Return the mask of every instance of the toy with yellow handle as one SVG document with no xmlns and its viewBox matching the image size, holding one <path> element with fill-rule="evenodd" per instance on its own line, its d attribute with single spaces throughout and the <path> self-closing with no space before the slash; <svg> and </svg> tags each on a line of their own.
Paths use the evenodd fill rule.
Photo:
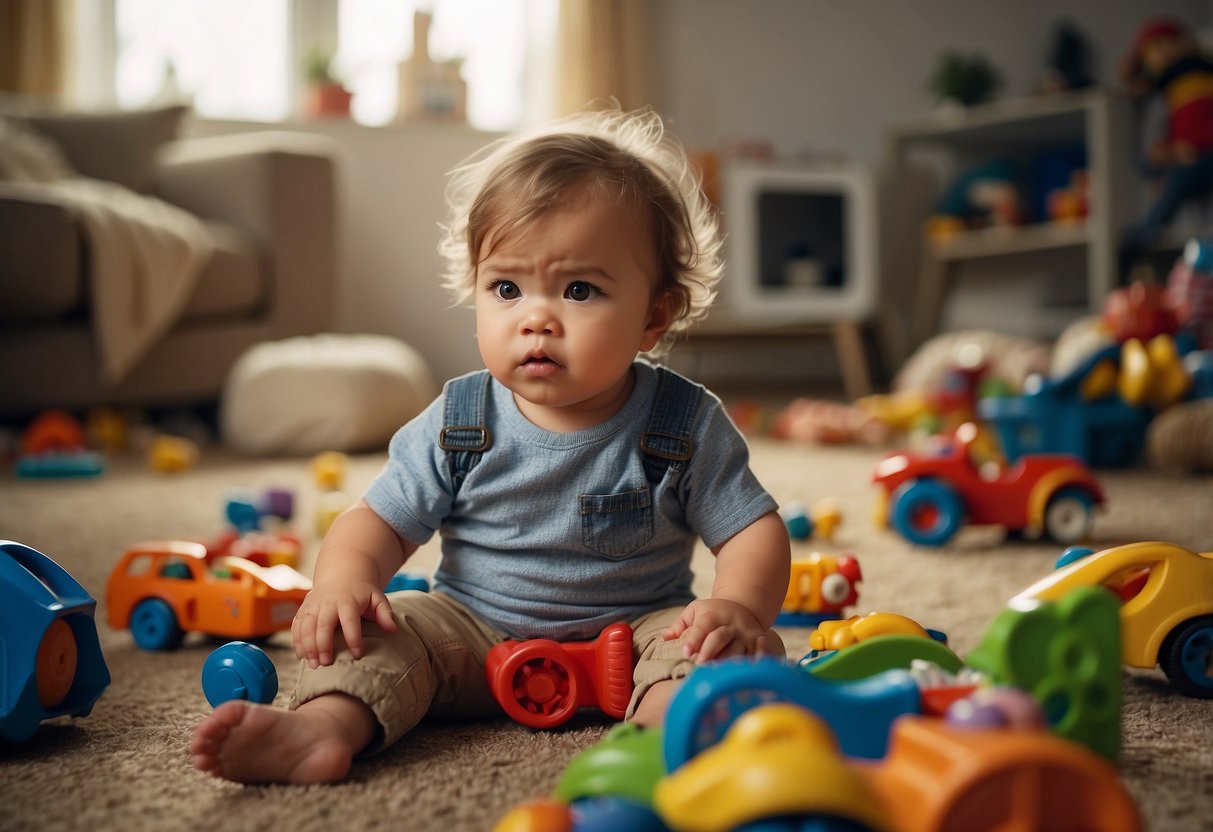
<svg viewBox="0 0 1213 832">
<path fill-rule="evenodd" d="M 864 616 L 856 615 L 844 620 L 822 622 L 810 636 L 809 643 L 810 648 L 816 650 L 839 650 L 875 636 L 892 634 L 916 636 L 931 638 L 927 630 L 914 620 L 900 614 L 883 612 L 875 612 Z"/>
<path fill-rule="evenodd" d="M 657 784 L 654 805 L 670 829 L 692 832 L 726 832 L 766 818 L 824 818 L 843 819 L 860 824 L 859 828 L 879 830 L 892 828 L 875 794 L 857 767 L 850 765 L 840 751 L 834 734 L 821 718 L 799 706 L 784 703 L 760 706 L 739 717 L 719 744 L 704 751 Z"/>
</svg>

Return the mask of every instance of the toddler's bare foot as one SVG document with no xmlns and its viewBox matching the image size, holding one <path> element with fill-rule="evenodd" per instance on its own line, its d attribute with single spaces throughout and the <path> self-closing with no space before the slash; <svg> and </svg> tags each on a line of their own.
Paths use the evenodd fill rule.
<svg viewBox="0 0 1213 832">
<path fill-rule="evenodd" d="M 349 770 L 353 756 L 368 742 L 362 725 L 349 726 L 333 709 L 308 706 L 321 704 L 317 699 L 293 711 L 237 700 L 223 703 L 197 727 L 190 748 L 194 767 L 215 776 L 243 783 L 273 782 L 299 784 L 334 782 L 344 779 Z"/>
</svg>

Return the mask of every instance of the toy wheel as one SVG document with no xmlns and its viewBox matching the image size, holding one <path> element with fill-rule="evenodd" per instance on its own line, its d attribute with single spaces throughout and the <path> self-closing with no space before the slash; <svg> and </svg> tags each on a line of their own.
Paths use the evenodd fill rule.
<svg viewBox="0 0 1213 832">
<path fill-rule="evenodd" d="M 913 544 L 939 546 L 951 539 L 961 526 L 964 516 L 963 504 L 953 487 L 934 479 L 922 479 L 905 482 L 894 491 L 892 515 L 893 524 L 899 533 Z"/>
<path fill-rule="evenodd" d="M 1213 616 L 1201 616 L 1184 623 L 1171 632 L 1164 641 L 1159 658 L 1163 671 L 1176 689 L 1187 696 L 1206 699 L 1213 698 Z"/>
<path fill-rule="evenodd" d="M 1047 505 L 1044 516 L 1044 528 L 1049 537 L 1063 545 L 1073 544 L 1087 535 L 1092 521 L 1093 502 L 1089 494 L 1078 488 L 1069 487 L 1061 489 L 1051 497 Z"/>
<path fill-rule="evenodd" d="M 559 660 L 560 645 L 531 642 L 521 647 L 505 659 L 496 672 L 495 677 L 500 688 L 498 698 L 504 709 L 511 718 L 532 728 L 545 729 L 557 727 L 567 721 L 577 709 L 578 694 L 576 676 Z"/>
<path fill-rule="evenodd" d="M 56 619 L 46 630 L 39 645 L 35 660 L 37 688 L 40 706 L 45 710 L 50 710 L 64 701 L 70 691 L 75 679 L 78 662 L 78 649 L 75 635 L 69 623 L 63 619 Z"/>
<path fill-rule="evenodd" d="M 718 743 L 737 718 L 753 708 L 776 702 L 797 703 L 805 685 L 803 672 L 775 659 L 760 658 L 729 660 L 701 667 L 679 688 L 667 711 L 663 740 L 663 751 L 667 771 L 672 772 L 706 749 Z"/>
<path fill-rule="evenodd" d="M 136 644 L 141 648 L 147 650 L 163 650 L 174 649 L 180 645 L 184 637 L 184 633 L 180 626 L 170 605 L 161 599 L 149 598 L 138 603 L 132 613 L 129 626 Z"/>
</svg>

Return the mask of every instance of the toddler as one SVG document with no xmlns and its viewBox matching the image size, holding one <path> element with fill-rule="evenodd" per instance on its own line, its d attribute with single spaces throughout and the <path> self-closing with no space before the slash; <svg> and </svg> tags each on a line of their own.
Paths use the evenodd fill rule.
<svg viewBox="0 0 1213 832">
<path fill-rule="evenodd" d="M 697 663 L 725 656 L 785 652 L 771 627 L 786 592 L 790 558 L 788 537 L 773 500 L 750 472 L 745 443 L 711 392 L 637 356 L 660 354 L 678 333 L 707 313 L 721 269 L 717 226 L 682 153 L 652 112 L 585 114 L 491 145 L 453 173 L 448 192 L 452 215 L 442 246 L 449 285 L 458 301 L 473 299 L 479 350 L 487 369 L 448 382 L 440 398 L 392 438 L 388 462 L 360 501 L 335 521 L 317 556 L 313 587 L 294 620 L 292 638 L 303 669 L 287 710 L 236 701 L 223 704 L 200 724 L 190 747 L 196 768 L 241 782 L 327 783 L 344 779 L 355 756 L 383 750 L 429 714 L 473 718 L 501 714 L 483 674 L 487 652 L 504 639 L 590 640 L 611 622 L 626 621 L 634 628 L 635 688 L 626 716 L 642 725 L 658 725 L 677 684 Z M 437 531 L 443 551 L 430 592 L 383 593 L 392 574 Z M 694 599 L 690 559 L 697 537 L 716 555 L 711 597 Z"/>
</svg>

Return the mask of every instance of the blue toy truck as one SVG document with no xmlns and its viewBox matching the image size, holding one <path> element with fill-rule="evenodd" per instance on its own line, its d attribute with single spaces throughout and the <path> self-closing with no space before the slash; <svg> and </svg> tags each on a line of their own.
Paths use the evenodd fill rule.
<svg viewBox="0 0 1213 832">
<path fill-rule="evenodd" d="M 30 738 L 44 720 L 60 716 L 87 716 L 111 680 L 100 646 L 95 620 L 96 602 L 68 572 L 38 550 L 14 541 L 0 540 L 0 738 L 17 743 Z"/>
</svg>

